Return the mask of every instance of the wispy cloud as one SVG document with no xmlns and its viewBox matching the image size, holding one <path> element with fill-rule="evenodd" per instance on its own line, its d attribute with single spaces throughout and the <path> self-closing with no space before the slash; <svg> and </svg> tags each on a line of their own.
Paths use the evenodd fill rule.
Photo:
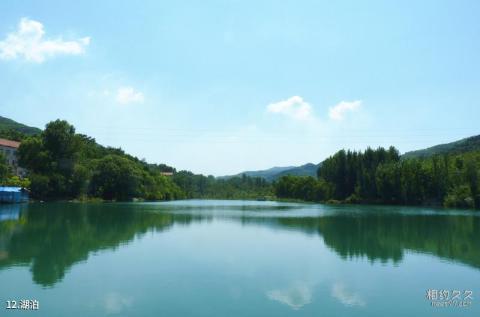
<svg viewBox="0 0 480 317">
<path fill-rule="evenodd" d="M 66 41 L 61 38 L 53 39 L 44 39 L 45 31 L 42 23 L 28 18 L 22 18 L 16 31 L 8 34 L 4 40 L 0 42 L 0 58 L 6 60 L 23 59 L 29 62 L 42 63 L 48 58 L 58 55 L 80 55 L 84 53 L 86 48 L 90 42 L 90 37 L 86 37 L 70 41 Z"/>
<path fill-rule="evenodd" d="M 357 294 L 353 293 L 346 288 L 342 283 L 335 283 L 332 288 L 331 293 L 332 296 L 338 300 L 344 305 L 349 306 L 365 306 L 366 304 L 364 300 Z"/>
<path fill-rule="evenodd" d="M 144 101 L 144 94 L 136 90 L 132 87 L 128 86 L 129 87 L 122 87 L 117 90 L 116 95 L 116 101 L 121 104 L 139 103 L 143 103 Z"/>
<path fill-rule="evenodd" d="M 286 289 L 275 289 L 267 292 L 267 296 L 269 299 L 277 301 L 290 307 L 295 310 L 297 310 L 306 305 L 312 302 L 312 290 L 310 286 L 305 283 L 301 283 L 299 282 Z"/>
<path fill-rule="evenodd" d="M 330 119 L 334 120 L 339 121 L 343 120 L 346 114 L 346 113 L 356 111 L 361 107 L 362 103 L 362 101 L 358 100 L 354 101 L 342 101 L 329 109 L 329 115 Z"/>
<path fill-rule="evenodd" d="M 312 108 L 310 104 L 304 101 L 302 97 L 298 96 L 294 96 L 284 100 L 267 105 L 267 111 L 271 113 L 280 114 L 287 116 L 297 120 L 309 120 L 313 119 Z"/>
</svg>

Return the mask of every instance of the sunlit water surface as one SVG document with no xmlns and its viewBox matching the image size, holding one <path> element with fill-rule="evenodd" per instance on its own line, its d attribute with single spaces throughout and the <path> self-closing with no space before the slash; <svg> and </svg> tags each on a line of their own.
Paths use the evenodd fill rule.
<svg viewBox="0 0 480 317">
<path fill-rule="evenodd" d="M 480 316 L 480 212 L 377 206 L 336 206 L 271 202 L 190 200 L 162 203 L 114 203 L 92 204 L 56 203 L 0 206 L 0 285 L 1 315 L 62 316 L 359 316 Z M 430 290 L 473 291 L 473 299 L 468 307 L 433 307 L 426 294 Z M 39 311 L 6 310 L 6 301 L 19 301 L 23 299 L 39 300 Z"/>
</svg>

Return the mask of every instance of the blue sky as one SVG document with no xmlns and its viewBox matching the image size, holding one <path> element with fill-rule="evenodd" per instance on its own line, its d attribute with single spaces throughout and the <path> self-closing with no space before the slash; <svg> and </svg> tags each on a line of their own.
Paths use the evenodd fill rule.
<svg viewBox="0 0 480 317">
<path fill-rule="evenodd" d="M 204 174 L 223 175 L 248 170 L 319 162 L 341 148 L 363 149 L 369 145 L 373 147 L 395 145 L 403 152 L 479 134 L 480 102 L 480 1 L 123 1 L 12 1 L 0 1 L 0 115 L 40 128 L 53 119 L 62 118 L 74 124 L 79 132 L 94 136 L 100 144 L 120 147 L 141 158 Z"/>
</svg>

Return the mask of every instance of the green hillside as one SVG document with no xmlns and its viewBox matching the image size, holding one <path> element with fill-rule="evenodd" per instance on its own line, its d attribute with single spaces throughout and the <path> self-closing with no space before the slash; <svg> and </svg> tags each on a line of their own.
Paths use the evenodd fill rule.
<svg viewBox="0 0 480 317">
<path fill-rule="evenodd" d="M 25 135 L 33 135 L 38 134 L 42 131 L 35 127 L 31 127 L 17 122 L 8 118 L 0 116 L 0 137 L 6 138 L 17 139 L 21 138 L 22 134 Z"/>
<path fill-rule="evenodd" d="M 29 137 L 17 129 L 29 133 L 42 131 L 38 129 L 21 129 L 27 127 L 10 120 L 4 119 L 6 130 L 0 131 L 0 137 L 22 141 L 17 153 L 20 166 L 28 170 L 27 178 L 21 180 L 11 173 L 5 160 L 0 154 L 0 185 L 27 187 L 30 191 L 30 197 L 41 200 L 69 200 L 78 199 L 131 200 L 135 199 L 148 200 L 166 200 L 188 198 L 259 199 L 272 196 L 271 185 L 262 178 L 240 177 L 218 180 L 211 176 L 197 175 L 187 171 L 177 172 L 175 168 L 162 164 L 152 164 L 126 153 L 122 149 L 102 146 L 92 138 L 75 132 L 75 127 L 62 120 L 58 120 L 48 123 L 43 131 Z"/>
<path fill-rule="evenodd" d="M 283 176 L 289 175 L 300 176 L 309 176 L 316 177 L 319 164 L 307 163 L 307 164 L 299 166 L 277 167 L 273 167 L 265 170 L 251 171 L 246 171 L 235 175 L 229 176 L 223 176 L 218 178 L 222 179 L 226 179 L 234 177 L 238 177 L 244 174 L 245 175 L 251 177 L 259 177 L 263 178 L 269 182 L 275 181 L 276 180 Z"/>
<path fill-rule="evenodd" d="M 270 181 L 276 177 L 274 176 L 284 171 L 289 170 L 295 168 L 294 166 L 289 166 L 287 167 L 273 167 L 265 170 L 249 171 L 245 171 L 235 175 L 223 176 L 217 177 L 220 179 L 227 179 L 244 175 L 251 177 L 260 177 Z"/>
<path fill-rule="evenodd" d="M 289 175 L 298 176 L 309 176 L 316 177 L 317 175 L 317 171 L 319 167 L 322 164 L 318 164 L 308 163 L 307 164 L 293 168 L 283 171 L 274 175 L 274 180 L 278 179 L 283 176 Z"/>
<path fill-rule="evenodd" d="M 464 153 L 472 151 L 480 150 L 480 135 L 467 138 L 457 141 L 449 143 L 438 145 L 425 149 L 414 151 L 408 152 L 402 155 L 402 158 L 406 159 L 411 158 L 424 158 L 440 154 L 457 154 Z"/>
</svg>

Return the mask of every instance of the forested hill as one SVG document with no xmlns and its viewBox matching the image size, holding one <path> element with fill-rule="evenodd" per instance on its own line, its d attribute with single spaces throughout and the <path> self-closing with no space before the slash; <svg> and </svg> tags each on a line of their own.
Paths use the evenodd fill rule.
<svg viewBox="0 0 480 317">
<path fill-rule="evenodd" d="M 445 144 L 438 145 L 425 149 L 414 151 L 408 152 L 402 155 L 402 159 L 415 158 L 423 158 L 430 157 L 434 155 L 445 154 L 459 154 L 474 151 L 480 150 L 480 135 L 477 135 L 457 141 Z"/>
<path fill-rule="evenodd" d="M 1 152 L 0 155 L 0 185 L 28 187 L 32 198 L 42 200 L 100 199 L 109 200 L 131 200 L 135 199 L 158 200 L 189 198 L 265 199 L 272 196 L 272 186 L 262 178 L 254 178 L 243 175 L 226 180 L 218 180 L 211 176 L 197 175 L 187 171 L 177 172 L 175 168 L 162 164 L 151 164 L 126 153 L 121 149 L 102 146 L 89 136 L 76 133 L 75 127 L 63 120 L 49 122 L 43 131 L 29 135 L 14 129 L 6 130 L 0 137 L 22 141 L 17 153 L 20 166 L 28 170 L 27 178 L 21 179 L 13 174 Z M 26 127 L 8 119 L 4 121 L 11 127 Z M 24 132 L 35 132 L 28 129 Z"/>
<path fill-rule="evenodd" d="M 427 158 L 435 155 L 452 154 L 460 154 L 480 150 L 480 135 L 477 135 L 457 141 L 445 144 L 438 145 L 428 148 L 404 153 L 401 157 L 402 159 L 419 158 Z M 251 177 L 263 177 L 267 182 L 272 182 L 277 180 L 284 176 L 290 175 L 291 176 L 309 176 L 316 177 L 318 168 L 320 167 L 322 163 L 316 164 L 308 163 L 300 166 L 274 167 L 264 170 L 250 171 L 246 171 L 235 175 L 218 177 L 221 179 L 226 179 L 240 176 L 244 174 Z"/>
<path fill-rule="evenodd" d="M 35 127 L 31 127 L 17 122 L 11 119 L 4 117 L 0 116 L 0 136 L 4 135 L 3 136 L 12 138 L 12 135 L 16 134 L 33 135 L 38 134 L 42 131 L 41 130 Z"/>
<path fill-rule="evenodd" d="M 289 175 L 300 176 L 310 176 L 314 177 L 317 175 L 317 171 L 320 164 L 308 163 L 300 166 L 274 167 L 265 170 L 251 171 L 246 171 L 232 176 L 228 176 L 218 177 L 221 179 L 226 179 L 234 177 L 238 177 L 244 174 L 245 175 L 251 177 L 260 177 L 265 179 L 266 181 L 271 182 L 277 180 L 283 176 Z"/>
<path fill-rule="evenodd" d="M 296 167 L 286 170 L 283 171 L 279 173 L 274 176 L 274 180 L 276 180 L 283 176 L 289 175 L 298 176 L 310 176 L 314 177 L 317 175 L 317 171 L 321 163 L 319 164 L 308 163 L 301 166 Z"/>
<path fill-rule="evenodd" d="M 172 167 L 161 164 L 150 164 L 126 153 L 120 149 L 105 147 L 96 143 L 95 139 L 75 132 L 75 128 L 66 121 L 58 120 L 48 123 L 42 132 L 29 136 L 17 131 L 23 138 L 18 152 L 19 164 L 28 170 L 28 179 L 21 180 L 10 172 L 5 160 L 0 158 L 0 184 L 29 187 L 33 198 L 44 200 L 98 198 L 109 200 L 130 200 L 135 199 L 158 200 L 189 198 L 248 199 L 263 199 L 282 198 L 321 202 L 329 201 L 338 202 L 412 205 L 435 204 L 458 208 L 480 208 L 480 136 L 473 137 L 401 156 L 395 147 L 374 149 L 368 148 L 363 151 L 341 150 L 319 164 L 308 164 L 297 167 L 276 167 L 268 170 L 243 173 L 236 177 L 217 178 L 184 171 L 177 171 Z M 19 181 L 24 183 L 12 185 Z"/>
<path fill-rule="evenodd" d="M 287 167 L 274 167 L 267 169 L 263 170 L 249 171 L 245 171 L 238 174 L 218 177 L 220 179 L 227 179 L 244 175 L 252 177 L 260 177 L 265 179 L 266 180 L 270 180 L 274 179 L 274 176 L 282 172 L 296 167 L 294 166 L 289 166 Z"/>
</svg>

